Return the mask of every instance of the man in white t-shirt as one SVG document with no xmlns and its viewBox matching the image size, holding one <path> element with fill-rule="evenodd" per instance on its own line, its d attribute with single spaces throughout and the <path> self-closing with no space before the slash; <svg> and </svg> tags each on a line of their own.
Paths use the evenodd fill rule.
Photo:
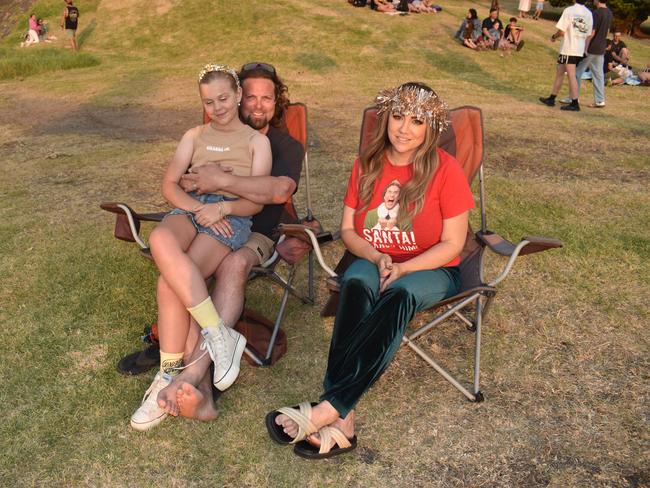
<svg viewBox="0 0 650 488">
<path fill-rule="evenodd" d="M 558 37 L 562 37 L 557 64 L 555 80 L 553 84 L 550 96 L 546 98 L 540 96 L 539 100 L 546 105 L 554 107 L 556 97 L 561 87 L 565 72 L 568 76 L 571 103 L 561 107 L 561 110 L 570 111 L 580 111 L 578 100 L 578 85 L 576 77 L 576 66 L 585 55 L 586 39 L 592 34 L 593 21 L 592 14 L 584 5 L 587 0 L 574 0 L 574 5 L 566 8 L 556 25 L 557 31 L 550 37 L 553 43 Z"/>
</svg>

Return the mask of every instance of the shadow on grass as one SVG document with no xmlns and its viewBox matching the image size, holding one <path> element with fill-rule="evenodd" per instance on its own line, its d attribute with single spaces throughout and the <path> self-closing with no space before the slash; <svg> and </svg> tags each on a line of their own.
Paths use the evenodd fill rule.
<svg viewBox="0 0 650 488">
<path fill-rule="evenodd" d="M 478 63 L 464 56 L 460 56 L 453 52 L 441 52 L 426 51 L 424 55 L 427 62 L 432 65 L 455 78 L 461 78 L 468 82 L 482 87 L 488 90 L 509 95 L 522 101 L 530 101 L 531 97 L 531 93 L 523 87 L 513 83 L 495 78 L 493 74 L 483 69 Z"/>
<path fill-rule="evenodd" d="M 146 106 L 132 106 L 128 105 L 120 107 L 97 106 L 90 104 L 85 104 L 74 110 L 62 114 L 58 117 L 45 122 L 37 128 L 37 131 L 49 134 L 65 134 L 69 133 L 84 134 L 94 134 L 112 138 L 140 142 L 148 142 L 165 139 L 180 140 L 184 131 L 200 123 L 200 108 L 196 107 L 189 109 L 154 108 Z"/>
<path fill-rule="evenodd" d="M 89 25 L 82 30 L 77 39 L 77 43 L 79 48 L 81 48 L 92 34 L 95 29 L 97 25 L 96 19 L 93 19 Z"/>
</svg>

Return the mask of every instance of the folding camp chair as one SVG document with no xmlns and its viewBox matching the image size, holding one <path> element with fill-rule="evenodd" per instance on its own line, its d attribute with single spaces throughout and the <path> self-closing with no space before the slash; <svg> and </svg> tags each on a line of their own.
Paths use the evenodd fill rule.
<svg viewBox="0 0 650 488">
<path fill-rule="evenodd" d="M 451 110 L 451 125 L 441 134 L 440 147 L 455 157 L 459 161 L 470 185 L 478 172 L 479 180 L 479 195 L 481 218 L 481 229 L 474 234 L 470 228 L 461 255 L 461 289 L 459 293 L 436 304 L 431 308 L 443 310 L 437 317 L 403 336 L 402 343 L 406 344 L 471 401 L 481 402 L 484 398 L 479 388 L 481 337 L 482 322 L 497 291 L 497 285 L 506 278 L 518 256 L 542 251 L 563 246 L 559 240 L 539 237 L 525 237 L 516 245 L 487 229 L 485 205 L 484 180 L 482 160 L 484 147 L 481 109 L 466 106 Z M 416 340 L 435 326 L 451 316 L 457 316 L 475 334 L 473 388 L 471 392 L 434 360 L 431 355 L 416 344 Z M 309 235 L 315 247 L 315 252 L 320 265 L 331 276 L 326 283 L 331 294 L 322 314 L 328 316 L 335 313 L 340 288 L 339 277 L 355 257 L 346 252 L 334 271 L 327 266 L 317 245 L 316 237 L 310 229 L 297 225 L 284 226 L 285 232 L 294 235 L 301 233 Z M 486 283 L 484 277 L 483 258 L 486 248 L 508 259 L 503 270 L 496 278 Z M 369 108 L 364 111 L 359 148 L 360 154 L 372 137 L 377 118 L 377 109 Z"/>
<path fill-rule="evenodd" d="M 267 350 L 262 354 L 247 348 L 246 353 L 257 365 L 266 366 L 271 364 L 273 351 L 278 333 L 286 310 L 286 305 L 289 295 L 294 295 L 304 303 L 314 304 L 314 263 L 311 243 L 301 235 L 299 238 L 281 235 L 273 255 L 267 261 L 252 269 L 249 280 L 265 276 L 281 286 L 284 290 L 276 316 L 273 330 Z M 292 197 L 285 203 L 281 222 L 290 223 L 300 222 L 314 231 L 312 234 L 320 245 L 333 240 L 332 233 L 324 232 L 313 214 L 311 204 L 309 168 L 307 150 L 307 107 L 300 103 L 291 103 L 285 111 L 283 122 L 287 132 L 303 146 L 305 153 L 303 161 L 307 211 L 303 219 L 299 218 Z M 140 234 L 141 222 L 160 222 L 167 212 L 147 213 L 137 213 L 126 204 L 110 202 L 99 205 L 102 209 L 116 214 L 115 237 L 119 239 L 137 243 L 143 256 L 151 259 L 150 250 L 145 240 Z M 296 270 L 306 256 L 308 264 L 307 292 L 299 291 L 295 286 Z M 285 279 L 276 269 L 282 260 L 289 266 L 288 275 Z M 204 124 L 210 121 L 204 113 Z"/>
</svg>

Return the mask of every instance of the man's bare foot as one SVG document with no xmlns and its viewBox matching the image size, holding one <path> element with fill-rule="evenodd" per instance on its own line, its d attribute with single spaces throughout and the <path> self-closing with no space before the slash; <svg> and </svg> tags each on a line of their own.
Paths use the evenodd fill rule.
<svg viewBox="0 0 650 488">
<path fill-rule="evenodd" d="M 179 416 L 179 409 L 177 403 L 177 398 L 176 393 L 183 381 L 180 374 L 173 378 L 171 383 L 159 392 L 157 400 L 159 407 L 171 416 Z"/>
<path fill-rule="evenodd" d="M 208 421 L 213 420 L 219 415 L 212 399 L 211 395 L 201 391 L 189 383 L 182 383 L 181 387 L 176 392 L 176 400 L 179 410 L 181 416 L 202 421 Z"/>
<path fill-rule="evenodd" d="M 338 412 L 328 401 L 324 401 L 313 407 L 310 420 L 317 429 L 330 424 L 340 417 L 339 416 Z M 285 433 L 289 436 L 294 438 L 298 435 L 299 427 L 292 419 L 282 413 L 276 417 L 275 420 L 276 424 L 282 426 Z"/>
<path fill-rule="evenodd" d="M 338 428 L 346 437 L 349 441 L 353 438 L 355 434 L 354 423 L 354 411 L 352 411 L 346 416 L 345 420 L 338 417 L 335 421 L 328 425 L 332 427 Z M 317 432 L 307 437 L 307 441 L 311 444 L 317 447 L 320 447 L 320 438 Z"/>
</svg>

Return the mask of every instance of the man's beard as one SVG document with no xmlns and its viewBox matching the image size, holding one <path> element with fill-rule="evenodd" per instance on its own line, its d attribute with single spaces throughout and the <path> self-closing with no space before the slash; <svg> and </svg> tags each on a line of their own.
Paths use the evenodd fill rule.
<svg viewBox="0 0 650 488">
<path fill-rule="evenodd" d="M 269 124 L 269 120 L 265 117 L 259 118 L 253 118 L 250 114 L 246 119 L 246 124 L 256 130 L 259 130 L 265 127 Z"/>
</svg>

